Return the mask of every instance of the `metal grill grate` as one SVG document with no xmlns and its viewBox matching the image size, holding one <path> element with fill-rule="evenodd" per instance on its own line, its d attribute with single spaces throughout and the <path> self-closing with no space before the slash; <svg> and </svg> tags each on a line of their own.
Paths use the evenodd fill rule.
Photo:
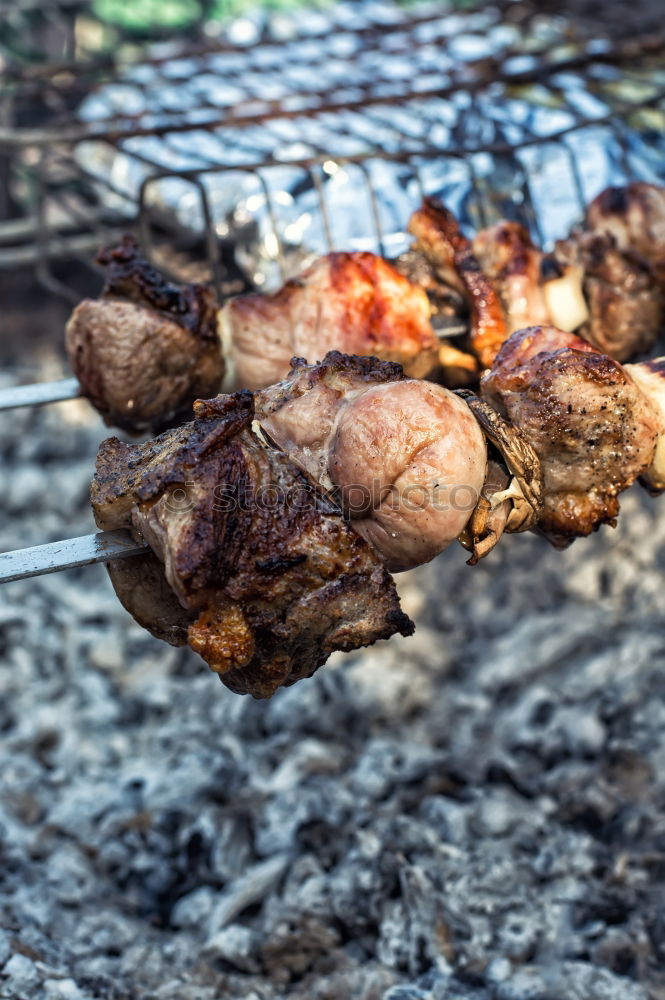
<svg viewBox="0 0 665 1000">
<path fill-rule="evenodd" d="M 303 258 L 296 250 L 303 242 L 316 252 L 351 245 L 394 255 L 405 248 L 403 225 L 424 192 L 442 193 L 469 224 L 483 225 L 502 214 L 523 219 L 545 245 L 564 232 L 603 183 L 638 177 L 664 179 L 665 94 L 664 39 L 653 37 L 615 44 L 590 39 L 559 17 L 544 17 L 526 5 L 507 1 L 465 15 L 429 10 L 414 15 L 388 5 L 341 6 L 296 20 L 275 20 L 258 45 L 226 39 L 140 51 L 126 50 L 112 64 L 106 59 L 14 70 L 4 102 L 0 146 L 10 163 L 13 199 L 34 209 L 28 215 L 0 225 L 0 266 L 34 262 L 44 283 L 75 301 L 78 294 L 54 275 L 53 262 L 67 254 L 87 261 L 93 251 L 120 231 L 137 224 L 146 248 L 159 258 L 161 242 L 167 235 L 171 261 L 187 262 L 183 272 L 214 279 L 220 292 L 229 291 L 226 246 L 253 240 L 242 275 L 248 284 L 277 283 Z"/>
</svg>

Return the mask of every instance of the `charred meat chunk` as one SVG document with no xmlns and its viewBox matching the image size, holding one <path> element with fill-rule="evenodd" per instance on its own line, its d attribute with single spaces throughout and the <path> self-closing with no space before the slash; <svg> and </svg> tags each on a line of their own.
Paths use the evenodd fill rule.
<svg viewBox="0 0 665 1000">
<path fill-rule="evenodd" d="M 151 546 L 147 555 L 111 564 L 109 572 L 120 601 L 142 626 L 174 645 L 190 644 L 233 691 L 268 698 L 277 688 L 312 674 L 336 650 L 349 651 L 399 632 L 408 636 L 414 626 L 400 608 L 393 580 L 367 542 L 347 524 L 335 503 L 304 471 L 253 431 L 254 407 L 250 392 L 195 403 L 195 419 L 144 444 L 128 445 L 113 437 L 101 445 L 92 490 L 92 506 L 100 529 L 129 528 Z"/>
<path fill-rule="evenodd" d="M 71 366 L 85 394 L 108 423 L 133 433 L 162 429 L 190 417 L 194 400 L 219 393 L 224 373 L 224 365 L 217 333 L 217 305 L 213 291 L 201 285 L 177 285 L 169 282 L 143 258 L 133 237 L 126 235 L 118 246 L 101 252 L 97 260 L 106 267 L 106 283 L 99 299 L 84 299 L 74 310 L 66 328 L 66 346 Z"/>
<path fill-rule="evenodd" d="M 524 433 L 540 459 L 544 484 L 544 509 L 539 528 L 556 547 L 566 547 L 575 537 L 587 535 L 604 523 L 613 524 L 619 509 L 618 495 L 650 467 L 654 455 L 661 421 L 654 407 L 619 363 L 600 353 L 579 337 L 550 327 L 533 327 L 514 333 L 503 346 L 492 369 L 481 380 L 481 394 Z"/>
<path fill-rule="evenodd" d="M 274 295 L 251 294 L 233 298 L 220 312 L 220 332 L 229 366 L 229 380 L 237 387 L 261 389 L 288 376 L 291 358 L 298 355 L 312 362 L 320 361 L 331 349 L 359 356 L 371 355 L 401 364 L 408 373 L 421 378 L 437 365 L 437 340 L 430 323 L 430 305 L 425 291 L 411 282 L 380 256 L 364 252 L 340 252 L 321 257 L 298 277 L 288 282 Z"/>
</svg>

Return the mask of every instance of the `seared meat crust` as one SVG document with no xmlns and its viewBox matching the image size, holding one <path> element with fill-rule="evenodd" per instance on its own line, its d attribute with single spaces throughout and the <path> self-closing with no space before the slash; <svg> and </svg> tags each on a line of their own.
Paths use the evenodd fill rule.
<svg viewBox="0 0 665 1000">
<path fill-rule="evenodd" d="M 264 430 L 318 482 L 331 491 L 334 487 L 328 471 L 329 447 L 341 406 L 364 392 L 371 386 L 396 382 L 405 379 L 401 365 L 372 358 L 353 357 L 331 350 L 319 364 L 309 365 L 303 358 L 293 358 L 290 374 L 284 380 L 255 394 L 256 414 Z"/>
<path fill-rule="evenodd" d="M 659 418 L 653 407 L 619 363 L 598 352 L 579 337 L 548 327 L 533 327 L 513 334 L 502 348 L 491 371 L 481 381 L 481 394 L 524 433 L 540 458 L 544 482 L 544 512 L 539 528 L 556 547 L 564 547 L 577 537 L 588 534 L 604 523 L 612 524 L 619 510 L 618 494 L 632 484 L 652 463 L 659 429 Z"/>
<path fill-rule="evenodd" d="M 414 624 L 401 612 L 393 581 L 369 545 L 346 523 L 334 502 L 282 452 L 266 445 L 250 428 L 255 413 L 250 392 L 195 403 L 195 420 L 144 444 L 128 445 L 113 437 L 101 444 L 91 501 L 100 528 L 129 527 L 151 545 L 152 553 L 112 564 L 109 571 L 120 600 L 135 618 L 154 634 L 178 646 L 188 642 L 232 690 L 267 698 L 280 686 L 312 674 L 334 650 L 351 650 L 396 633 L 411 634 Z"/>
<path fill-rule="evenodd" d="M 543 293 L 541 274 L 542 251 L 535 247 L 526 228 L 519 223 L 503 220 L 494 226 L 477 233 L 472 242 L 472 249 L 485 273 L 498 289 L 506 316 L 508 334 L 525 327 L 549 322 L 549 316 Z"/>
<path fill-rule="evenodd" d="M 126 235 L 117 247 L 102 251 L 96 259 L 107 268 L 106 282 L 100 299 L 85 299 L 75 308 L 66 328 L 66 346 L 71 366 L 84 392 L 109 425 L 115 425 L 133 433 L 164 428 L 190 416 L 194 399 L 219 392 L 224 372 L 224 364 L 217 335 L 217 307 L 213 292 L 201 285 L 176 285 L 169 282 L 141 257 L 135 239 Z"/>
<path fill-rule="evenodd" d="M 650 349 L 661 331 L 665 320 L 665 297 L 651 269 L 639 255 L 629 249 L 619 249 L 614 236 L 609 232 L 592 232 L 576 231 L 570 239 L 557 242 L 554 255 L 557 262 L 565 266 L 581 267 L 584 274 L 583 287 L 589 310 L 589 319 L 579 330 L 579 334 L 601 351 L 620 361 Z"/>
<path fill-rule="evenodd" d="M 471 317 L 471 347 L 484 367 L 490 367 L 508 332 L 502 306 L 497 292 L 489 278 L 485 275 L 468 239 L 463 235 L 455 218 L 436 198 L 428 197 L 410 219 L 408 229 L 416 238 L 415 248 L 423 254 L 441 278 L 456 287 L 468 301 Z"/>
<path fill-rule="evenodd" d="M 232 299 L 220 312 L 220 330 L 234 385 L 255 389 L 266 387 L 288 376 L 292 356 L 304 357 L 312 363 L 323 358 L 331 350 L 362 356 L 369 355 L 400 363 L 413 377 L 423 377 L 436 366 L 438 342 L 430 324 L 430 307 L 425 291 L 408 280 L 385 260 L 369 252 L 329 253 L 273 295 L 251 294 Z"/>
<path fill-rule="evenodd" d="M 211 289 L 199 284 L 177 284 L 170 281 L 141 256 L 137 240 L 130 234 L 126 234 L 117 246 L 101 250 L 97 255 L 97 262 L 105 267 L 105 283 L 102 295 L 118 297 L 154 308 L 177 319 L 180 325 L 189 330 L 204 342 L 217 343 L 216 318 L 217 304 Z"/>
<path fill-rule="evenodd" d="M 619 250 L 630 250 L 641 256 L 642 260 L 649 265 L 660 284 L 665 284 L 665 187 L 641 182 L 634 182 L 626 186 L 607 188 L 592 201 L 587 210 L 585 220 L 585 229 L 600 233 L 610 233 L 615 239 Z"/>
<path fill-rule="evenodd" d="M 299 360 L 286 381 L 257 394 L 257 415 L 268 434 L 320 483 L 335 492 L 357 531 L 370 541 L 391 572 L 399 572 L 432 559 L 460 534 L 475 507 L 485 474 L 487 452 L 483 435 L 467 404 L 445 388 L 422 380 L 404 379 L 400 367 L 373 359 L 349 358 L 332 351 L 318 366 L 305 366 Z"/>
</svg>

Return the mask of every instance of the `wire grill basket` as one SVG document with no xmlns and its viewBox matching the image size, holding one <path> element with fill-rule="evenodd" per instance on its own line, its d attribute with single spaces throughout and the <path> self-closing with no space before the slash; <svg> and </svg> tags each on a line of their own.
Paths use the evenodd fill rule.
<svg viewBox="0 0 665 1000">
<path fill-rule="evenodd" d="M 220 293 L 238 288 L 238 273 L 245 285 L 275 285 L 316 252 L 351 246 L 395 255 L 405 247 L 405 218 L 426 191 L 443 195 L 469 224 L 483 225 L 502 215 L 523 219 L 543 244 L 563 234 L 602 185 L 631 178 L 662 179 L 665 112 L 664 38 L 653 35 L 619 42 L 594 38 L 562 18 L 546 16 L 523 4 L 504 1 L 491 8 L 464 13 L 421 8 L 411 11 L 384 4 L 346 5 L 262 24 L 239 22 L 226 34 L 208 39 L 201 27 L 183 44 L 120 47 L 115 57 L 77 52 L 75 31 L 60 62 L 11 67 L 1 109 L 0 144 L 4 166 L 4 204 L 14 206 L 14 216 L 0 223 L 0 267 L 31 262 L 46 285 L 74 301 L 78 293 L 56 274 L 54 263 L 69 255 L 88 262 L 95 249 L 129 226 L 138 228 L 146 248 L 158 256 L 166 233 L 171 263 L 187 263 L 183 272 L 214 280 Z"/>
</svg>

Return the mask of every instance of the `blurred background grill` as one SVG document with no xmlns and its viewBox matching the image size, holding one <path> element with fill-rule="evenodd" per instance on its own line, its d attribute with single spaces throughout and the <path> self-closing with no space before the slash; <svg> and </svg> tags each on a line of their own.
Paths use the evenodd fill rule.
<svg viewBox="0 0 665 1000">
<path fill-rule="evenodd" d="M 586 25 L 515 1 L 469 12 L 377 3 L 259 14 L 224 22 L 222 5 L 179 3 L 133 7 L 120 4 L 18 0 L 9 4 L 0 36 L 6 76 L 0 112 L 0 269 L 29 263 L 45 286 L 74 303 L 91 286 L 87 269 L 95 250 L 129 227 L 137 227 L 147 250 L 182 276 L 214 280 L 221 294 L 249 286 L 274 287 L 315 255 L 333 248 L 368 249 L 394 256 L 406 248 L 404 223 L 424 192 L 440 194 L 470 225 L 481 226 L 503 216 L 522 219 L 545 246 L 566 233 L 588 199 L 609 183 L 662 178 L 665 94 L 662 35 L 641 33 L 649 22 L 632 16 L 633 37 L 613 37 L 611 17 L 601 38 Z"/>
</svg>

